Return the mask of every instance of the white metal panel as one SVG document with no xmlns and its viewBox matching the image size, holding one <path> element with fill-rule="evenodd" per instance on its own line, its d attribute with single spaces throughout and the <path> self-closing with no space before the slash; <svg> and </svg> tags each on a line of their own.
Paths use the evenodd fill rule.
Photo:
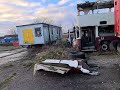
<svg viewBox="0 0 120 90">
<path fill-rule="evenodd" d="M 61 39 L 62 39 L 63 31 L 62 33 L 62 28 L 59 28 L 60 32 L 59 34 L 60 38 Z"/>
<path fill-rule="evenodd" d="M 55 27 L 53 27 L 53 35 L 54 41 L 57 40 L 57 28 Z"/>
<path fill-rule="evenodd" d="M 63 60 L 51 59 L 47 59 L 41 63 L 47 63 L 45 64 L 50 63 L 57 63 L 66 64 L 70 66 L 71 67 L 77 68 L 78 66 L 78 61 L 76 60 Z"/>
<path fill-rule="evenodd" d="M 57 39 L 61 39 L 62 37 L 62 35 L 61 28 L 59 27 L 50 26 L 49 31 L 50 29 L 50 35 L 51 41 L 56 41 Z M 57 35 L 57 30 L 59 30 L 58 34 Z M 52 35 L 52 31 L 53 29 L 53 33 Z"/>
<path fill-rule="evenodd" d="M 60 39 L 60 38 L 59 34 L 60 32 L 59 28 L 56 28 L 56 39 Z"/>
<path fill-rule="evenodd" d="M 34 37 L 35 41 L 35 44 L 44 44 L 45 43 L 44 38 L 45 38 L 43 34 L 43 24 L 39 24 L 41 25 L 35 25 L 33 26 L 34 30 L 34 35 L 35 39 Z M 38 37 L 35 37 L 35 28 L 38 28 L 41 27 L 41 32 L 42 36 Z"/>
<path fill-rule="evenodd" d="M 44 39 L 44 40 L 47 44 L 49 41 L 49 33 L 48 26 L 44 26 L 46 27 L 43 27 Z"/>
<path fill-rule="evenodd" d="M 61 39 L 61 35 L 62 31 L 61 33 L 61 28 L 57 28 L 58 31 L 57 36 L 58 39 Z"/>
<path fill-rule="evenodd" d="M 53 27 L 51 26 L 49 27 L 50 33 L 50 37 L 51 41 L 54 41 L 52 31 L 53 33 Z"/>
<path fill-rule="evenodd" d="M 80 70 L 84 73 L 91 75 L 99 75 L 99 72 L 90 70 L 89 66 L 85 63 L 83 61 L 73 60 L 60 60 L 52 59 L 48 59 L 44 61 L 39 64 L 35 64 L 34 69 L 33 75 L 35 75 L 36 71 L 41 70 L 55 72 L 62 74 L 66 73 L 70 70 L 73 68 L 71 67 L 73 67 Z M 62 65 L 67 65 L 70 67 L 65 67 Z M 60 66 L 58 65 L 63 64 Z M 55 65 L 52 65 L 53 64 Z"/>
<path fill-rule="evenodd" d="M 17 27 L 18 38 L 19 44 L 19 45 L 23 45 L 23 37 L 22 39 L 23 35 L 22 37 L 22 32 L 20 27 Z"/>
<path fill-rule="evenodd" d="M 58 28 L 58 38 L 61 39 L 61 30 L 62 29 Z"/>
<path fill-rule="evenodd" d="M 98 26 L 96 26 L 95 29 L 95 33 L 96 37 L 99 37 L 98 32 Z"/>
<path fill-rule="evenodd" d="M 91 26 L 100 26 L 100 21 L 107 21 L 107 25 L 113 25 L 114 23 L 114 13 L 112 12 L 108 12 L 110 13 L 106 13 L 94 14 L 90 14 L 81 16 L 77 16 L 79 17 L 78 21 L 79 19 L 78 23 L 79 21 L 80 25 L 79 23 L 80 27 Z"/>
<path fill-rule="evenodd" d="M 63 37 L 62 36 L 61 28 L 56 27 L 52 26 L 49 27 L 50 33 L 51 42 L 52 41 L 54 41 Z M 57 35 L 57 30 L 59 30 L 58 34 Z M 52 33 L 53 30 L 53 35 Z M 60 33 L 60 34 L 59 35 L 59 33 Z"/>
<path fill-rule="evenodd" d="M 68 68 L 56 66 L 47 65 L 43 64 L 35 64 L 34 69 L 33 75 L 37 74 L 36 73 L 36 71 L 41 70 L 47 71 L 54 72 L 62 74 L 67 73 L 71 68 L 70 67 Z"/>
<path fill-rule="evenodd" d="M 23 35 L 22 30 L 24 29 L 28 29 L 28 28 L 33 30 L 34 42 L 33 44 L 45 44 L 47 42 L 48 44 L 49 40 L 49 32 L 50 32 L 50 40 L 53 41 L 57 40 L 57 29 L 59 28 L 60 30 L 60 39 L 62 37 L 61 28 L 57 27 L 50 25 L 49 30 L 49 31 L 48 31 L 47 27 L 46 30 L 44 27 L 43 29 L 44 24 L 37 24 L 33 25 L 26 25 L 18 27 L 17 28 L 18 34 L 19 44 L 22 45 L 31 45 L 29 44 L 25 44 L 23 41 Z M 41 32 L 42 36 L 38 37 L 35 36 L 35 28 L 38 28 L 41 27 Z M 53 29 L 53 33 L 52 35 L 52 31 Z M 44 28 L 45 30 L 45 31 L 44 33 Z"/>
</svg>

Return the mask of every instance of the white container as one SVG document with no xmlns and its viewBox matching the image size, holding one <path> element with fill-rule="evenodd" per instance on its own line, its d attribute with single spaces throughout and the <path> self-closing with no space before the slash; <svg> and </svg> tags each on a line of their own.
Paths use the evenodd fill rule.
<svg viewBox="0 0 120 90">
<path fill-rule="evenodd" d="M 16 26 L 17 28 L 19 43 L 19 45 L 23 46 L 26 45 L 30 45 L 45 44 L 50 43 L 58 40 L 62 38 L 62 32 L 61 27 L 53 25 L 51 25 L 44 23 L 38 23 L 34 24 L 31 24 Z"/>
</svg>

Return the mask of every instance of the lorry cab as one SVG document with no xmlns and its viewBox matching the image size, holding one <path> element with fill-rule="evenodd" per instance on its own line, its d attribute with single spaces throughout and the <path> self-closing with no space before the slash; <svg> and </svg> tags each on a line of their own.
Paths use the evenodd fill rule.
<svg viewBox="0 0 120 90">
<path fill-rule="evenodd" d="M 115 30 L 116 36 L 120 37 L 120 0 L 114 0 L 114 5 L 115 9 L 114 7 L 114 13 L 115 25 Z"/>
<path fill-rule="evenodd" d="M 120 37 L 120 0 L 114 0 L 114 17 L 115 21 L 114 19 L 115 24 L 115 28 L 114 29 L 115 34 L 119 39 Z M 117 49 L 120 53 L 120 40 L 117 45 Z"/>
<path fill-rule="evenodd" d="M 114 1 L 112 0 L 109 1 L 103 2 L 88 2 L 82 3 L 77 5 L 78 14 L 77 19 L 77 29 L 75 29 L 75 38 L 73 46 L 81 51 L 94 51 L 98 50 L 107 51 L 113 48 L 113 43 L 118 41 L 120 39 L 116 37 L 114 31 L 114 14 L 113 10 L 114 6 Z"/>
</svg>

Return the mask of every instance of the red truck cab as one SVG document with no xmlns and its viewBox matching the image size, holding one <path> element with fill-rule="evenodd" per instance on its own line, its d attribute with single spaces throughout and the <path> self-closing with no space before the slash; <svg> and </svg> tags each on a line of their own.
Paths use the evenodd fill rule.
<svg viewBox="0 0 120 90">
<path fill-rule="evenodd" d="M 116 34 L 116 36 L 120 38 L 120 0 L 114 0 L 114 21 L 115 23 L 114 30 Z M 120 41 L 117 46 L 117 50 L 120 51 Z"/>
<path fill-rule="evenodd" d="M 115 25 L 115 32 L 118 37 L 120 37 L 120 0 L 114 0 L 114 13 Z"/>
<path fill-rule="evenodd" d="M 75 38 L 73 42 L 74 49 L 75 48 L 76 48 L 81 51 L 116 51 L 118 43 L 120 40 L 120 33 L 119 29 L 120 11 L 120 0 L 115 0 L 115 3 L 114 0 L 109 0 L 105 1 L 103 0 L 99 0 L 96 2 L 88 2 L 90 1 L 83 3 L 77 4 L 77 8 L 78 12 L 77 19 L 78 17 L 77 22 L 78 22 L 75 29 L 74 28 L 75 34 Z M 115 16 L 113 10 L 113 9 L 115 5 Z M 107 11 L 105 10 L 110 9 Z M 115 17 L 115 20 L 114 18 Z"/>
</svg>

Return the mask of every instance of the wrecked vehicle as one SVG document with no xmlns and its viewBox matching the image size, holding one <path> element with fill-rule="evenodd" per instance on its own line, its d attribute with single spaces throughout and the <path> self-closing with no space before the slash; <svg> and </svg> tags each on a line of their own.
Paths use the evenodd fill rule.
<svg viewBox="0 0 120 90">
<path fill-rule="evenodd" d="M 119 19 L 120 13 L 118 8 L 120 8 L 120 3 L 119 5 L 120 0 L 97 0 L 97 2 L 88 2 L 90 1 L 83 3 L 77 4 L 77 9 L 78 13 L 77 18 L 77 25 L 74 27 L 72 32 L 68 31 L 69 35 L 68 35 L 69 40 L 75 49 L 81 51 L 107 51 L 111 50 L 112 51 L 117 49 L 117 43 L 119 49 L 119 45 L 118 42 L 120 42 L 119 29 Z M 108 11 L 105 9 L 109 9 Z M 115 10 L 112 9 L 114 8 Z"/>
<path fill-rule="evenodd" d="M 38 70 L 42 70 L 47 71 L 54 72 L 62 74 L 68 73 L 71 69 L 72 71 L 72 69 L 77 71 L 78 70 L 82 72 L 83 73 L 91 75 L 99 75 L 99 72 L 92 69 L 84 62 L 81 60 L 63 60 L 49 59 L 45 59 L 47 60 L 43 61 L 39 64 L 35 64 L 34 69 L 34 76 Z"/>
</svg>

